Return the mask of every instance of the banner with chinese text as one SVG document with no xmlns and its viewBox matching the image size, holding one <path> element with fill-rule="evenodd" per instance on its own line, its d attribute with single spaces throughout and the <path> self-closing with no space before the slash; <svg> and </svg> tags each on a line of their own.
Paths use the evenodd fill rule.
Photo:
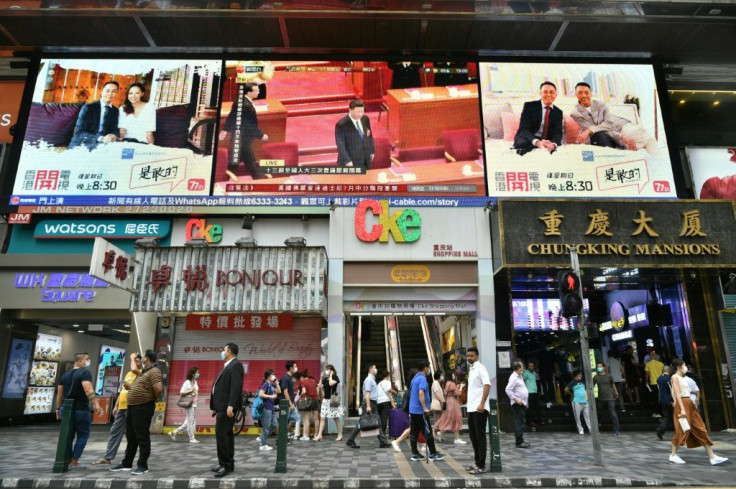
<svg viewBox="0 0 736 489">
<path fill-rule="evenodd" d="M 186 325 L 186 330 L 228 330 L 232 331 L 239 330 L 291 330 L 292 324 L 292 316 L 283 314 L 192 314 L 187 316 Z"/>
</svg>

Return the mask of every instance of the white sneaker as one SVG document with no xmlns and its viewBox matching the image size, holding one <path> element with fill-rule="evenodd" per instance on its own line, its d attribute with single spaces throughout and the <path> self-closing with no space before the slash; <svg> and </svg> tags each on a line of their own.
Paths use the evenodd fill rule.
<svg viewBox="0 0 736 489">
<path fill-rule="evenodd" d="M 465 445 L 468 443 L 461 439 L 455 439 L 454 442 L 455 445 Z"/>
<path fill-rule="evenodd" d="M 676 464 L 685 464 L 686 462 L 677 455 L 670 455 L 669 457 L 669 461 Z M 711 464 L 713 464 L 712 460 L 714 459 L 711 459 Z"/>
<path fill-rule="evenodd" d="M 190 438 L 189 443 L 196 444 L 200 443 L 200 441 L 195 439 L 191 439 Z"/>
<path fill-rule="evenodd" d="M 261 451 L 268 451 L 274 449 L 271 446 L 267 445 L 261 445 L 259 449 Z"/>
<path fill-rule="evenodd" d="M 713 465 L 717 465 L 725 462 L 728 461 L 728 458 L 718 456 L 714 456 L 714 457 L 710 459 L 710 464 Z"/>
<path fill-rule="evenodd" d="M 391 442 L 392 447 L 395 452 L 401 453 L 402 450 L 401 449 L 397 442 L 395 440 Z"/>
<path fill-rule="evenodd" d="M 170 436 L 172 440 L 174 440 L 176 439 L 176 435 L 177 435 L 176 431 L 172 431 L 169 433 L 169 437 Z"/>
<path fill-rule="evenodd" d="M 581 430 L 577 433 L 580 435 L 584 435 L 584 431 L 582 430 Z"/>
<path fill-rule="evenodd" d="M 302 436 L 302 437 L 298 439 L 301 441 L 310 441 L 310 438 L 306 436 Z"/>
</svg>

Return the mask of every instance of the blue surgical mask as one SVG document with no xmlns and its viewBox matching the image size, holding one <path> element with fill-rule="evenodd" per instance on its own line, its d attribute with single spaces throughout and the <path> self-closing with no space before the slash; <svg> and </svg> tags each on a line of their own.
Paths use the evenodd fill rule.
<svg viewBox="0 0 736 489">
<path fill-rule="evenodd" d="M 226 355 L 225 351 L 221 351 L 221 354 L 220 355 L 222 360 L 225 360 L 226 356 Z"/>
<path fill-rule="evenodd" d="M 198 379 L 200 376 L 199 372 L 198 374 L 197 372 L 194 376 L 195 379 Z"/>
<path fill-rule="evenodd" d="M 596 369 L 598 373 L 603 373 L 604 369 L 600 367 Z"/>
<path fill-rule="evenodd" d="M 89 361 L 86 361 L 84 365 L 86 367 L 84 368 L 89 368 L 91 364 L 91 361 L 87 360 Z"/>
</svg>

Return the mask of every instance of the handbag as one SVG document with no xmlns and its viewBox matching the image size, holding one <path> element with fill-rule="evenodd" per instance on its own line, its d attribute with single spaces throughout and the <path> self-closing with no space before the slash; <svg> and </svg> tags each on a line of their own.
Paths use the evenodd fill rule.
<svg viewBox="0 0 736 489">
<path fill-rule="evenodd" d="M 178 400 L 177 402 L 177 406 L 181 408 L 187 409 L 191 407 L 193 403 L 195 397 L 191 394 L 187 394 L 185 395 L 181 395 Z"/>
<path fill-rule="evenodd" d="M 690 430 L 690 426 L 688 421 L 686 417 L 682 416 L 684 417 L 679 417 L 678 420 L 683 431 L 684 432 L 686 432 Z"/>
<path fill-rule="evenodd" d="M 359 425 L 360 431 L 369 431 L 376 430 L 380 429 L 380 416 L 376 413 L 371 413 L 362 415 L 359 420 Z"/>
<path fill-rule="evenodd" d="M 329 404 L 330 408 L 337 408 L 341 406 L 339 394 L 335 393 L 333 393 L 330 397 Z"/>
<path fill-rule="evenodd" d="M 312 404 L 312 400 L 307 396 L 302 396 L 297 403 L 297 409 L 300 411 L 308 410 L 311 408 Z"/>
<path fill-rule="evenodd" d="M 395 408 L 396 406 L 395 400 L 393 398 L 389 392 L 387 392 L 383 386 L 382 384 L 381 387 L 381 388 L 389 399 L 391 406 L 391 408 Z"/>
</svg>

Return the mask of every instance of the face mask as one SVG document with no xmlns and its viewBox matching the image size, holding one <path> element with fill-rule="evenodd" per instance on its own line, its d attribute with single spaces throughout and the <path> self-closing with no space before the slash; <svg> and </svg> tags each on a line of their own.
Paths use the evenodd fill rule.
<svg viewBox="0 0 736 489">
<path fill-rule="evenodd" d="M 325 377 L 329 377 L 330 375 L 330 371 L 328 370 L 327 369 L 324 373 Z"/>
<path fill-rule="evenodd" d="M 222 351 L 220 355 L 222 360 L 225 360 L 226 356 L 226 355 L 225 351 Z"/>
<path fill-rule="evenodd" d="M 194 376 L 195 379 L 198 379 L 200 376 L 199 372 L 198 374 L 197 372 Z"/>
<path fill-rule="evenodd" d="M 600 367 L 596 369 L 598 373 L 603 373 L 604 369 Z"/>
<path fill-rule="evenodd" d="M 274 375 L 273 374 L 270 378 L 270 381 L 273 382 L 276 380 L 276 376 Z"/>
<path fill-rule="evenodd" d="M 688 371 L 688 370 L 687 366 L 683 366 L 682 369 L 683 374 L 687 373 Z"/>
<path fill-rule="evenodd" d="M 84 366 L 85 368 L 89 368 L 91 364 L 91 363 L 89 360 L 85 362 Z"/>
<path fill-rule="evenodd" d="M 444 376 L 440 376 L 440 381 L 445 381 L 445 377 Z"/>
</svg>

